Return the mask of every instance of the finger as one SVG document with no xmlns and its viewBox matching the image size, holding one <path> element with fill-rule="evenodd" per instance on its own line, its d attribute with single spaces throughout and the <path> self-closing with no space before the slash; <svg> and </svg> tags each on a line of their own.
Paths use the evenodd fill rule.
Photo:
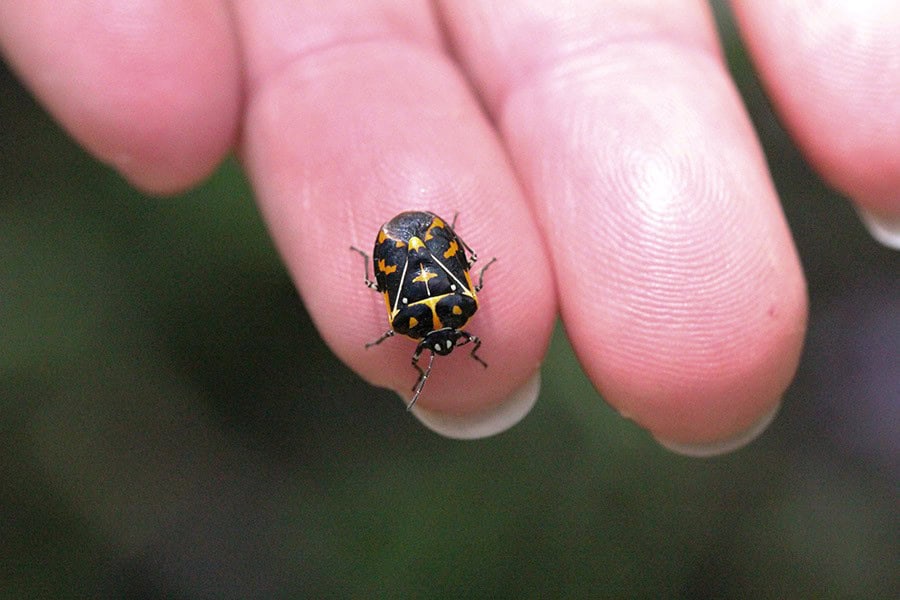
<svg viewBox="0 0 900 600">
<path fill-rule="evenodd" d="M 115 0 L 14 2 L 0 0 L 0 48 L 37 97 L 71 134 L 92 153 L 111 164 L 136 185 L 153 192 L 172 192 L 193 184 L 210 172 L 232 145 L 237 126 L 240 101 L 239 66 L 235 41 L 225 7 L 217 0 L 203 0 L 187 3 L 175 0 L 120 3 Z"/>
<path fill-rule="evenodd" d="M 458 414 L 488 411 L 528 383 L 545 353 L 555 315 L 554 292 L 546 269 L 547 259 L 527 207 L 495 136 L 462 78 L 443 54 L 428 4 L 403 2 L 331 3 L 311 7 L 297 3 L 279 13 L 280 20 L 269 19 L 273 7 L 263 3 L 238 4 L 238 16 L 253 83 L 245 131 L 244 160 L 271 231 L 309 311 L 330 348 L 372 383 L 396 390 L 408 401 L 417 374 L 409 364 L 416 342 L 398 335 L 366 351 L 363 345 L 377 338 L 388 326 L 383 299 L 363 285 L 363 260 L 348 248 L 351 244 L 371 252 L 379 226 L 403 210 L 426 209 L 450 219 L 459 211 L 456 231 L 484 262 L 495 256 L 499 260 L 485 275 L 479 310 L 465 328 L 483 340 L 479 354 L 490 367 L 485 369 L 469 357 L 467 346 L 437 360 L 418 403 L 427 410 Z M 278 34 L 297 37 L 287 45 L 278 41 Z"/>
<path fill-rule="evenodd" d="M 549 11 L 540 1 L 522 1 L 501 10 L 491 3 L 447 2 L 442 5 L 455 47 L 469 69 L 501 131 L 540 220 L 554 264 L 562 314 L 571 341 L 589 377 L 613 406 L 671 445 L 727 448 L 771 415 L 795 370 L 804 330 L 806 299 L 799 263 L 751 126 L 726 72 L 714 40 L 713 21 L 704 3 L 570 2 L 564 11 Z"/>
<path fill-rule="evenodd" d="M 860 208 L 883 219 L 900 221 L 900 55 L 900 4 L 893 0 L 869 2 L 815 1 L 793 1 L 787 2 L 734 2 L 734 10 L 743 35 L 775 106 L 807 157 L 826 179 L 856 202 Z"/>
</svg>

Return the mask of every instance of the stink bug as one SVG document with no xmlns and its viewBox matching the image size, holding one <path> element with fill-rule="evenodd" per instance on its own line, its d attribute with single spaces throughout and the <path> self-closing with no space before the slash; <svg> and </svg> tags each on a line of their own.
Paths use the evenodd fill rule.
<svg viewBox="0 0 900 600">
<path fill-rule="evenodd" d="M 431 371 L 435 354 L 448 356 L 456 346 L 472 343 L 471 357 L 484 367 L 488 366 L 477 354 L 482 340 L 462 329 L 478 308 L 477 292 L 482 289 L 484 272 L 497 258 L 492 259 L 481 269 L 477 285 L 473 285 L 469 271 L 477 259 L 476 253 L 455 234 L 453 226 L 431 212 L 410 211 L 400 213 L 381 227 L 377 235 L 372 258 L 376 281 L 370 280 L 368 269 L 369 255 L 354 246 L 350 249 L 364 256 L 365 284 L 383 295 L 391 328 L 375 341 L 366 344 L 367 349 L 399 333 L 419 341 L 411 361 L 419 376 L 413 388 L 414 394 L 406 408 L 413 408 Z M 425 349 L 431 352 L 427 367 L 423 370 L 417 362 Z M 466 250 L 471 254 L 471 262 L 466 255 Z"/>
</svg>

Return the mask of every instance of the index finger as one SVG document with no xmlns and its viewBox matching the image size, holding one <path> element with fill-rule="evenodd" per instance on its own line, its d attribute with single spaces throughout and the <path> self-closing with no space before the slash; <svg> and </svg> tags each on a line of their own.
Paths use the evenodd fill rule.
<svg viewBox="0 0 900 600">
<path fill-rule="evenodd" d="M 741 30 L 776 108 L 808 159 L 828 181 L 856 203 L 875 237 L 892 247 L 900 247 L 900 78 L 900 6 L 896 1 L 868 2 L 793 2 L 733 2 L 735 14 L 741 25 Z"/>
</svg>

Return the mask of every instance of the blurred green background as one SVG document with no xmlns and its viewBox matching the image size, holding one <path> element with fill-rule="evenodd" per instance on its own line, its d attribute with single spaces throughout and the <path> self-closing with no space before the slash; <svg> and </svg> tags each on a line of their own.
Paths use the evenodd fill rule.
<svg viewBox="0 0 900 600">
<path fill-rule="evenodd" d="M 849 207 L 810 172 L 773 116 L 730 24 L 719 14 L 728 58 L 762 138 L 809 279 L 812 320 L 800 371 L 773 426 L 754 444 L 729 456 L 701 461 L 672 455 L 605 406 L 581 372 L 560 330 L 543 369 L 544 387 L 536 408 L 518 427 L 488 440 L 463 443 L 433 435 L 403 411 L 394 394 L 368 387 L 333 357 L 318 337 L 269 241 L 239 168 L 231 161 L 199 189 L 171 201 L 143 197 L 81 151 L 54 125 L 7 70 L 0 75 L 0 598 L 372 597 L 895 598 L 898 588 L 900 280 L 899 258 L 870 239 Z"/>
</svg>

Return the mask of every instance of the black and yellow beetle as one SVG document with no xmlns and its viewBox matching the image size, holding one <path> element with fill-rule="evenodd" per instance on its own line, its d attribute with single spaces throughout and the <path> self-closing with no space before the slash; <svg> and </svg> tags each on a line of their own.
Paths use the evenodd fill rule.
<svg viewBox="0 0 900 600">
<path fill-rule="evenodd" d="M 383 294 L 391 328 L 375 341 L 366 344 L 367 349 L 398 333 L 420 341 L 412 357 L 412 365 L 419 373 L 408 408 L 415 404 L 431 371 L 435 354 L 448 356 L 456 346 L 472 343 L 471 357 L 484 366 L 488 366 L 476 353 L 482 343 L 479 338 L 462 329 L 478 309 L 477 292 L 482 289 L 484 271 L 497 259 L 493 259 L 481 269 L 477 286 L 473 284 L 469 271 L 478 256 L 455 234 L 453 226 L 431 212 L 410 211 L 400 213 L 381 227 L 377 235 L 372 258 L 375 274 L 374 283 L 368 276 L 368 254 L 355 247 L 350 248 L 364 257 L 366 286 Z M 428 366 L 423 370 L 417 362 L 425 349 L 431 352 Z M 471 254 L 471 260 L 467 259 L 466 250 Z"/>
</svg>

